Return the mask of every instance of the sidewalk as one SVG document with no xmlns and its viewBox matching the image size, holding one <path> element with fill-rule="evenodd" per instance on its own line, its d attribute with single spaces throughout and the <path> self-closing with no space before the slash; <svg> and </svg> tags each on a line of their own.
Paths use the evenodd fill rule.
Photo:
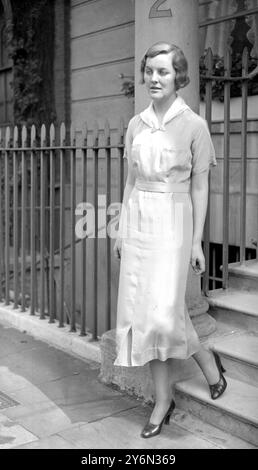
<svg viewBox="0 0 258 470">
<path fill-rule="evenodd" d="M 139 433 L 150 413 L 150 407 L 138 400 L 101 383 L 98 378 L 99 364 L 91 360 L 85 361 L 66 353 L 9 326 L 1 322 L 0 327 L 0 449 L 147 449 L 191 449 L 252 448 L 254 447 L 188 415 L 178 408 L 174 413 L 170 426 L 164 426 L 160 435 L 150 439 L 142 439 Z"/>
</svg>

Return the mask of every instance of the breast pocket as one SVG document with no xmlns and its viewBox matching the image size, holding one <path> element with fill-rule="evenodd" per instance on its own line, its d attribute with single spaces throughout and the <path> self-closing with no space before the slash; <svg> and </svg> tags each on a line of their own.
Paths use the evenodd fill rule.
<svg viewBox="0 0 258 470">
<path fill-rule="evenodd" d="M 190 162 L 190 158 L 189 153 L 187 149 L 186 149 L 185 149 L 164 148 L 161 152 L 160 157 L 160 171 L 167 174 L 168 177 L 173 170 L 177 169 L 181 169 L 180 168 L 184 169 L 189 166 Z"/>
</svg>

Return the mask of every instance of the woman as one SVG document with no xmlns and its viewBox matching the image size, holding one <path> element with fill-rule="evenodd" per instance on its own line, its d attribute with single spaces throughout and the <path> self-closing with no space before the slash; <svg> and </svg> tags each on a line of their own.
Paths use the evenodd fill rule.
<svg viewBox="0 0 258 470">
<path fill-rule="evenodd" d="M 223 375 L 224 371 L 218 355 L 203 348 L 194 329 L 185 304 L 185 294 L 189 262 L 197 275 L 205 271 L 205 262 L 201 242 L 207 207 L 209 167 L 216 165 L 214 150 L 205 120 L 191 110 L 177 94 L 177 90 L 189 84 L 187 61 L 182 51 L 176 46 L 161 41 L 149 48 L 141 63 L 142 81 L 145 85 L 152 101 L 149 107 L 130 121 L 127 129 L 125 156 L 128 160 L 128 175 L 124 192 L 123 207 L 119 225 L 119 234 L 114 247 L 115 255 L 121 260 L 117 312 L 117 357 L 114 364 L 120 366 L 140 366 L 149 362 L 155 390 L 155 405 L 149 419 L 141 433 L 142 437 L 147 438 L 157 435 L 161 430 L 163 423 L 167 424 L 175 406 L 169 376 L 169 358 L 185 359 L 192 355 L 201 368 L 208 382 L 212 399 L 217 399 L 224 391 L 227 384 Z"/>
</svg>

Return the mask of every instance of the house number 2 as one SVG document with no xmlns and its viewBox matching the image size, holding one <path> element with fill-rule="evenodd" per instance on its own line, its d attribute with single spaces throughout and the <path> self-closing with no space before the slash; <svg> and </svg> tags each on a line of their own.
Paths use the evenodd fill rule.
<svg viewBox="0 0 258 470">
<path fill-rule="evenodd" d="M 161 10 L 158 8 L 167 0 L 157 0 L 153 5 L 150 10 L 149 14 L 149 18 L 169 17 L 172 17 L 172 13 L 171 9 Z"/>
</svg>

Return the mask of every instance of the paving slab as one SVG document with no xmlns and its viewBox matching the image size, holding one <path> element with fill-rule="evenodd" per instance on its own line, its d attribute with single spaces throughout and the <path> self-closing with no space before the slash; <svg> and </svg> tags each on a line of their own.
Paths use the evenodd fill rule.
<svg viewBox="0 0 258 470">
<path fill-rule="evenodd" d="M 16 449 L 76 449 L 78 448 L 68 441 L 57 435 L 54 435 L 49 437 L 41 439 L 38 439 L 32 442 L 27 442 L 29 443 L 19 446 L 17 446 Z"/>
<path fill-rule="evenodd" d="M 25 428 L 9 419 L 5 416 L 0 413 L 0 450 L 5 449 L 15 448 L 20 445 L 26 444 L 26 443 L 35 441 L 37 440 L 37 436 L 30 432 Z"/>
<path fill-rule="evenodd" d="M 93 341 L 91 333 L 84 336 L 70 332 L 70 325 L 65 325 L 60 329 L 58 322 L 52 323 L 50 324 L 46 316 L 45 320 L 40 320 L 38 313 L 31 315 L 29 310 L 22 312 L 17 309 L 14 309 L 12 303 L 8 306 L 1 302 L 0 303 L 0 315 L 1 323 L 10 326 L 10 325 L 21 331 L 25 330 L 34 337 L 62 350 L 78 356 L 84 359 L 94 360 L 100 363 L 100 350 L 98 341 Z"/>
<path fill-rule="evenodd" d="M 6 326 L 2 326 L 0 330 L 0 355 L 2 359 L 7 356 L 11 354 L 19 353 L 26 350 L 29 350 L 36 347 L 44 347 L 44 343 L 36 340 L 32 337 L 26 334 L 26 332 L 21 332 L 12 328 L 11 329 L 11 335 L 8 334 L 11 327 Z"/>
<path fill-rule="evenodd" d="M 47 345 L 42 346 L 41 345 L 28 349 L 26 349 L 16 353 L 10 354 L 1 358 L 1 365 L 6 366 L 13 371 L 18 373 L 22 370 L 23 375 L 34 384 L 46 383 L 47 381 L 56 380 L 66 376 L 73 375 L 82 371 L 87 371 L 89 374 L 86 364 L 78 359 L 71 357 L 66 353 Z"/>
<path fill-rule="evenodd" d="M 151 439 L 144 439 L 140 437 L 140 433 L 150 413 L 149 409 L 146 411 L 143 406 L 132 410 L 122 412 L 110 417 L 91 423 L 76 427 L 71 432 L 69 429 L 58 434 L 73 443 L 76 447 L 86 449 L 193 449 L 219 449 L 219 446 L 204 438 L 197 436 L 173 422 L 168 426 L 163 425 L 162 433 Z"/>
</svg>

